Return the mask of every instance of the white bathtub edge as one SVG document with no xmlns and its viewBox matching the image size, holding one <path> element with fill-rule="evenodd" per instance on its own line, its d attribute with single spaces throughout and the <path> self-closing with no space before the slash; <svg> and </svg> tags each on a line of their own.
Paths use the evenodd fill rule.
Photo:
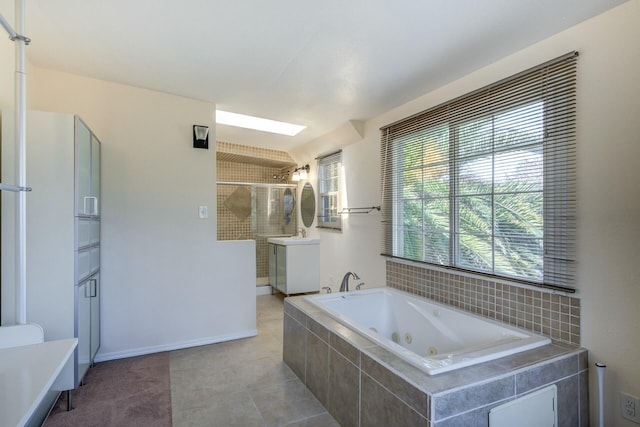
<svg viewBox="0 0 640 427">
<path fill-rule="evenodd" d="M 550 338 L 534 332 L 503 322 L 488 318 L 451 306 L 395 289 L 386 287 L 365 290 L 356 292 L 345 292 L 304 296 L 305 300 L 340 323 L 372 341 L 388 351 L 429 375 L 435 375 L 494 360 L 553 343 Z M 382 293 L 399 294 L 410 299 L 424 300 L 430 304 L 477 319 L 517 333 L 523 333 L 527 336 L 514 352 L 510 344 L 499 344 L 490 351 L 486 349 L 475 350 L 471 348 L 471 352 L 450 355 L 451 359 L 444 359 L 423 357 L 404 347 L 395 343 L 388 339 L 370 331 L 365 327 L 340 313 L 322 305 L 323 301 L 342 298 L 354 298 L 373 293 Z M 468 359 L 469 355 L 473 359 Z"/>
</svg>

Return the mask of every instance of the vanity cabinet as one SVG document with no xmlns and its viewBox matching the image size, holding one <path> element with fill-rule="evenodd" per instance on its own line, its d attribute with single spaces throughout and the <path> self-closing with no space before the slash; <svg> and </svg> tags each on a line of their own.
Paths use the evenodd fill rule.
<svg viewBox="0 0 640 427">
<path fill-rule="evenodd" d="M 285 293 L 287 284 L 286 269 L 287 263 L 285 246 L 273 244 L 269 244 L 269 282 L 271 286 Z"/>
<path fill-rule="evenodd" d="M 293 294 L 319 291 L 320 287 L 320 262 L 319 240 L 309 244 L 305 239 L 298 239 L 300 244 L 286 242 L 295 238 L 288 239 L 269 239 L 269 275 L 270 285 L 274 288 L 287 295 Z M 284 244 L 277 243 L 282 240 Z"/>
<path fill-rule="evenodd" d="M 43 326 L 46 341 L 77 337 L 78 344 L 74 355 L 63 369 L 56 386 L 59 391 L 77 388 L 100 348 L 100 243 L 101 239 L 100 160 L 100 143 L 96 136 L 79 117 L 67 114 L 29 111 L 27 115 L 26 143 L 27 183 L 33 190 L 26 194 L 27 321 Z M 2 324 L 15 324 L 15 288 L 6 284 L 15 283 L 15 209 L 17 198 L 15 193 L 2 192 Z M 15 169 L 12 114 L 2 113 L 2 182 L 15 183 Z"/>
</svg>

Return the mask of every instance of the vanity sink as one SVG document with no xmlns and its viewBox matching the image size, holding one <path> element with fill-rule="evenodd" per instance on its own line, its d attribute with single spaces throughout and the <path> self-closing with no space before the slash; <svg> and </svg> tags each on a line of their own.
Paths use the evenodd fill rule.
<svg viewBox="0 0 640 427">
<path fill-rule="evenodd" d="M 268 239 L 268 243 L 279 245 L 289 246 L 294 245 L 314 245 L 320 243 L 320 238 L 306 238 L 308 237 L 303 238 L 298 236 L 291 236 L 289 237 L 276 237 Z"/>
</svg>

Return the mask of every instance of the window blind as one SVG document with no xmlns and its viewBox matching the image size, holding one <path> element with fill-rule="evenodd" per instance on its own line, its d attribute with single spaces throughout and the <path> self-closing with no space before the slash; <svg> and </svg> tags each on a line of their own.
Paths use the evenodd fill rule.
<svg viewBox="0 0 640 427">
<path fill-rule="evenodd" d="M 569 291 L 573 291 L 575 272 L 576 154 L 575 121 L 577 51 L 571 53 L 415 115 L 381 128 L 381 150 L 383 255 L 417 261 Z"/>
</svg>

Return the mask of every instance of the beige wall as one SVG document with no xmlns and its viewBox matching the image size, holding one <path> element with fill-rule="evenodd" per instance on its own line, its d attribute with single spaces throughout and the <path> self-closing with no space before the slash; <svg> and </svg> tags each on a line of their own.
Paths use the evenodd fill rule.
<svg viewBox="0 0 640 427">
<path fill-rule="evenodd" d="M 101 275 L 102 281 L 102 347 L 97 358 L 101 360 L 233 338 L 255 334 L 255 267 L 253 242 L 216 242 L 215 157 L 215 131 L 210 133 L 210 150 L 192 148 L 192 124 L 207 124 L 215 129 L 215 105 L 161 93 L 39 68 L 31 67 L 28 79 L 28 108 L 39 110 L 78 113 L 101 139 L 102 207 Z M 209 206 L 209 219 L 198 219 L 199 205 Z"/>
<path fill-rule="evenodd" d="M 608 365 L 605 392 L 607 426 L 634 426 L 619 416 L 619 394 L 621 390 L 640 397 L 640 339 L 638 334 L 640 290 L 640 27 L 640 0 L 634 0 L 468 75 L 367 122 L 364 139 L 353 138 L 337 145 L 330 139 L 320 139 L 292 153 L 298 160 L 306 160 L 342 145 L 346 174 L 346 184 L 350 204 L 365 205 L 379 202 L 379 127 L 388 124 L 524 70 L 573 50 L 581 52 L 578 62 L 578 110 L 579 224 L 577 297 L 582 301 L 582 345 L 589 349 L 591 362 L 601 361 Z M 364 218 L 350 218 L 342 234 L 319 232 L 322 239 L 322 280 L 324 286 L 330 275 L 340 275 L 351 268 L 374 285 L 385 284 L 384 263 L 379 254 L 380 230 L 374 213 Z M 590 390 L 592 425 L 597 421 L 597 381 L 593 370 L 590 376 Z"/>
<path fill-rule="evenodd" d="M 342 215 L 342 232 L 315 228 L 315 220 L 313 227 L 308 229 L 310 237 L 319 237 L 321 241 L 321 286 L 330 286 L 335 292 L 339 289 L 342 278 L 348 271 L 356 272 L 368 288 L 385 286 L 385 262 L 379 255 L 381 250 L 380 212 L 374 211 L 368 214 Z M 349 122 L 334 131 L 290 152 L 299 164 L 309 164 L 311 168 L 308 181 L 312 184 L 317 197 L 317 156 L 342 149 L 342 207 L 363 207 L 380 205 L 380 195 L 379 150 L 375 135 L 363 140 L 360 131 L 360 122 Z M 305 182 L 300 181 L 298 198 Z"/>
</svg>

